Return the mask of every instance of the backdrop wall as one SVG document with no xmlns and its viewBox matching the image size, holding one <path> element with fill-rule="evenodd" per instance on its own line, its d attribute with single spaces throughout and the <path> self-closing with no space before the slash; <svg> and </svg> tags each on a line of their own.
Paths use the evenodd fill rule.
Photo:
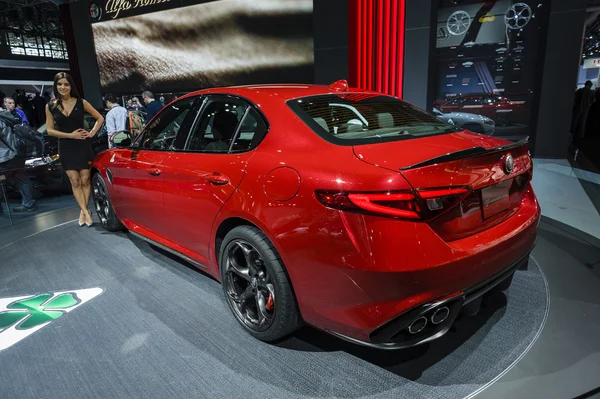
<svg viewBox="0 0 600 399">
<path fill-rule="evenodd" d="M 148 90 L 159 92 L 187 92 L 208 87 L 264 83 L 314 83 L 313 0 L 252 0 L 178 1 L 147 2 L 150 6 L 116 10 L 115 4 L 143 4 L 143 2 L 116 2 L 107 0 L 103 2 L 93 1 L 90 7 L 90 14 L 102 93 L 130 94 Z"/>
</svg>

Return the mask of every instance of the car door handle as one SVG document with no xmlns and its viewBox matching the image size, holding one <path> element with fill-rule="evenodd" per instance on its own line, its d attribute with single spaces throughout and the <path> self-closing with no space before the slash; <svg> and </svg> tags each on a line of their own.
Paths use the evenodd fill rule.
<svg viewBox="0 0 600 399">
<path fill-rule="evenodd" d="M 149 175 L 158 176 L 163 172 L 160 169 L 156 168 L 152 168 L 148 170 Z"/>
<path fill-rule="evenodd" d="M 229 183 L 230 181 L 228 177 L 220 174 L 221 173 L 216 172 L 211 174 L 206 177 L 206 181 L 212 184 L 217 185 L 224 185 Z"/>
</svg>

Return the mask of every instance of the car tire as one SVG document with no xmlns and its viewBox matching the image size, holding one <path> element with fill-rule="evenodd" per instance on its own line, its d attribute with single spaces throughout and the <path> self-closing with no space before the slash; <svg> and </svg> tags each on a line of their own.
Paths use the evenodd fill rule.
<svg viewBox="0 0 600 399">
<path fill-rule="evenodd" d="M 125 228 L 117 218 L 104 181 L 100 173 L 96 173 L 92 178 L 92 192 L 94 207 L 102 226 L 108 231 L 114 232 L 123 230 Z"/>
<path fill-rule="evenodd" d="M 278 253 L 271 242 L 261 230 L 253 226 L 244 225 L 232 229 L 225 237 L 222 243 L 219 258 L 220 272 L 224 295 L 231 310 L 239 323 L 253 336 L 261 341 L 270 342 L 278 340 L 290 334 L 300 326 L 301 320 L 297 304 L 290 281 L 282 261 Z"/>
</svg>

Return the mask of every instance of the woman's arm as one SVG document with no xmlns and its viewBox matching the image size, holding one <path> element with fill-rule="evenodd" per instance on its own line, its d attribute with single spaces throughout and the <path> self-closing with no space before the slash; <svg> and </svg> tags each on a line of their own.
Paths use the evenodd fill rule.
<svg viewBox="0 0 600 399">
<path fill-rule="evenodd" d="M 84 134 L 88 134 L 84 129 L 78 129 L 71 133 L 61 132 L 55 129 L 53 116 L 49 109 L 49 104 L 47 104 L 45 109 L 46 115 L 46 123 L 47 133 L 51 136 L 60 138 L 75 139 L 85 139 Z"/>
<path fill-rule="evenodd" d="M 92 115 L 96 120 L 96 122 L 94 126 L 88 135 L 88 137 L 92 137 L 96 135 L 102 126 L 104 122 L 104 117 L 88 102 L 84 99 L 83 102 L 85 111 Z"/>
</svg>

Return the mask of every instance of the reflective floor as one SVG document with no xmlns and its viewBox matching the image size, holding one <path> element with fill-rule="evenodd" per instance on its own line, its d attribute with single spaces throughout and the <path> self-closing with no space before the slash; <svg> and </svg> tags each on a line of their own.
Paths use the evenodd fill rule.
<svg viewBox="0 0 600 399">
<path fill-rule="evenodd" d="M 89 385 L 74 393 L 81 397 L 137 393 L 151 397 L 157 392 L 183 395 L 200 392 L 187 389 L 194 384 L 209 397 L 258 397 L 266 395 L 270 397 L 390 397 L 436 397 L 436 388 L 445 387 L 445 397 L 454 397 L 453 393 L 465 394 L 465 385 L 474 384 L 468 389 L 479 398 L 553 398 L 600 397 L 600 253 L 600 176 L 570 166 L 566 161 L 535 160 L 534 184 L 544 215 L 533 256 L 546 278 L 549 296 L 548 314 L 543 329 L 527 353 L 508 369 L 493 373 L 480 362 L 481 370 L 452 372 L 473 363 L 475 356 L 490 348 L 489 340 L 515 296 L 509 294 L 505 303 L 497 296 L 486 311 L 443 341 L 422 348 L 381 355 L 343 342 L 308 327 L 276 346 L 262 345 L 240 332 L 224 305 L 218 283 L 187 265 L 134 239 L 127 234 L 115 235 L 103 231 L 97 226 L 82 230 L 73 223 L 79 212 L 76 208 L 44 213 L 0 232 L 0 297 L 115 284 L 121 289 L 118 302 L 107 291 L 47 330 L 62 354 L 81 354 L 82 358 L 65 359 L 34 336 L 23 341 L 33 352 L 16 356 L 0 351 L 0 367 L 16 367 L 24 373 L 32 362 L 61 365 L 73 372 L 71 383 Z M 89 348 L 70 353 L 70 343 L 60 341 L 69 330 L 69 319 L 88 324 L 75 332 L 74 345 Z M 64 259 L 56 251 L 69 252 L 70 244 L 81 240 L 84 246 L 69 256 L 75 262 L 45 267 L 45 260 Z M 142 392 L 127 385 L 144 378 L 146 372 L 156 373 L 157 388 Z M 147 362 L 185 368 L 178 374 L 190 377 L 180 384 L 172 370 L 161 376 L 159 368 L 148 367 Z M 113 328 L 105 337 L 95 337 L 92 332 L 106 324 L 122 326 L 127 332 L 125 337 Z M 116 357 L 138 373 L 114 375 Z M 109 348 L 117 342 L 119 346 L 114 353 L 98 354 L 92 346 Z M 210 372 L 209 363 L 223 372 L 212 379 L 197 377 Z M 238 383 L 256 388 L 250 391 L 230 384 L 233 376 L 244 376 Z M 188 359 L 193 348 L 201 351 L 204 362 Z M 143 351 L 151 342 L 164 348 L 156 353 Z M 181 347 L 173 352 L 164 350 L 172 344 L 169 340 L 181 343 Z M 95 375 L 79 375 L 92 362 Z M 43 387 L 58 395 L 61 386 L 49 384 Z M 0 373 L 0 386 L 7 387 L 7 373 Z M 24 397 L 37 397 L 32 387 Z M 515 344 L 513 350 L 521 353 L 524 346 Z M 20 267 L 8 267 L 16 258 Z M 269 365 L 277 367 L 277 373 L 264 367 Z M 103 386 L 107 380 L 119 387 Z M 290 379 L 278 379 L 278 375 L 288 375 Z M 368 383 L 358 384 L 366 375 Z M 234 336 L 221 341 L 219 336 Z M 212 343 L 204 348 L 206 338 Z M 470 378 L 461 382 L 460 375 Z"/>
</svg>

